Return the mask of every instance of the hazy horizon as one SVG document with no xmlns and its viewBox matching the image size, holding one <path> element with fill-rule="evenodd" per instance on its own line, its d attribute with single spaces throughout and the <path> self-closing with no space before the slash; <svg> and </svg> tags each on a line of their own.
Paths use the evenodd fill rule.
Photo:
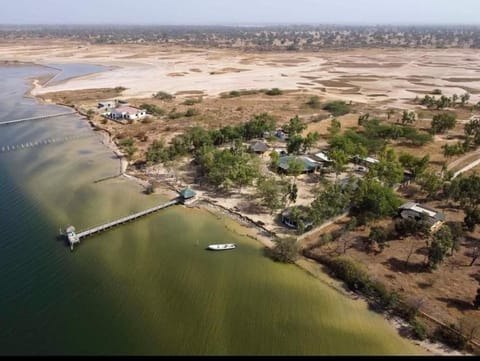
<svg viewBox="0 0 480 361">
<path fill-rule="evenodd" d="M 480 0 L 459 0 L 455 2 L 444 0 L 409 0 L 395 1 L 375 0 L 338 0 L 334 2 L 319 0 L 300 0 L 290 1 L 268 0 L 243 0 L 242 2 L 229 0 L 135 0 L 84 0 L 80 2 L 67 2 L 63 0 L 18 0 L 3 4 L 0 19 L 0 25 L 69 25 L 73 26 L 86 25 L 173 26 L 255 26 L 300 25 L 407 26 L 473 26 L 480 25 Z"/>
</svg>

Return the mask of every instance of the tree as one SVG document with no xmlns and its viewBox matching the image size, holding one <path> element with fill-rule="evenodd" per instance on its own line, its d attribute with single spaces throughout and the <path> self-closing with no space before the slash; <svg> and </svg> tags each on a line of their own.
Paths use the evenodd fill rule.
<svg viewBox="0 0 480 361">
<path fill-rule="evenodd" d="M 452 104 L 455 108 L 455 106 L 459 98 L 460 97 L 456 94 L 453 94 L 452 97 Z"/>
<path fill-rule="evenodd" d="M 333 167 L 335 171 L 337 177 L 345 168 L 346 163 L 347 165 L 348 158 L 347 154 L 344 151 L 340 150 L 334 149 L 329 152 L 330 159 L 333 161 Z"/>
<path fill-rule="evenodd" d="M 443 183 L 443 179 L 437 174 L 431 170 L 429 171 L 425 171 L 420 178 L 418 182 L 421 186 L 422 190 L 427 193 L 427 199 L 431 199 L 435 197 L 442 187 Z"/>
<path fill-rule="evenodd" d="M 416 116 L 415 112 L 404 110 L 402 114 L 402 118 L 401 120 L 402 124 L 411 124 L 415 122 L 416 120 Z"/>
<path fill-rule="evenodd" d="M 458 251 L 460 248 L 461 241 L 463 240 L 464 234 L 463 227 L 461 222 L 452 222 L 454 223 L 450 224 L 450 228 L 452 235 L 452 247 L 450 251 L 450 255 L 453 255 L 454 251 Z"/>
<path fill-rule="evenodd" d="M 287 144 L 287 152 L 290 154 L 299 154 L 304 140 L 302 136 L 296 134 L 289 136 L 289 138 Z"/>
<path fill-rule="evenodd" d="M 294 157 L 293 157 L 288 160 L 288 169 L 287 173 L 292 176 L 296 179 L 304 170 L 304 163 L 300 160 Z"/>
<path fill-rule="evenodd" d="M 366 219 L 374 219 L 388 216 L 392 216 L 396 214 L 401 201 L 391 188 L 385 186 L 374 179 L 364 179 L 358 182 L 359 184 L 353 195 L 352 206 L 357 213 Z"/>
<path fill-rule="evenodd" d="M 379 162 L 373 165 L 369 170 L 368 176 L 372 177 L 376 177 L 382 182 L 390 187 L 394 186 L 394 185 L 399 183 L 403 178 L 404 174 L 404 170 L 401 164 L 397 159 L 396 155 L 393 149 L 389 148 L 382 152 L 380 156 Z"/>
<path fill-rule="evenodd" d="M 463 106 L 467 104 L 470 99 L 470 94 L 468 93 L 464 93 L 466 94 L 461 95 L 460 99 L 461 101 L 461 105 Z"/>
<path fill-rule="evenodd" d="M 391 116 L 395 114 L 395 110 L 390 108 L 387 112 L 387 119 L 390 120 Z"/>
<path fill-rule="evenodd" d="M 262 201 L 263 205 L 267 207 L 270 210 L 271 214 L 280 209 L 284 208 L 286 203 L 284 195 L 286 191 L 286 184 L 283 182 L 278 182 L 272 177 L 269 178 L 260 178 L 257 185 L 257 195 Z"/>
<path fill-rule="evenodd" d="M 294 204 L 296 202 L 298 195 L 298 187 L 296 183 L 294 182 L 289 184 L 288 183 L 286 197 L 288 201 Z"/>
<path fill-rule="evenodd" d="M 412 155 L 407 153 L 401 153 L 398 159 L 402 166 L 410 171 L 414 179 L 417 177 L 422 175 L 425 171 L 427 167 L 430 160 L 430 156 L 428 154 L 421 158 Z"/>
<path fill-rule="evenodd" d="M 269 154 L 270 158 L 270 167 L 272 170 L 276 170 L 278 166 L 280 157 L 279 153 L 276 151 L 274 150 Z"/>
<path fill-rule="evenodd" d="M 288 136 L 291 137 L 294 135 L 301 134 L 307 127 L 307 125 L 296 115 L 295 117 L 290 119 L 288 124 L 284 125 L 283 128 L 286 133 L 290 135 Z"/>
<path fill-rule="evenodd" d="M 302 151 L 305 153 L 309 151 L 319 140 L 320 138 L 320 134 L 317 132 L 309 132 L 305 138 L 303 140 L 303 144 Z"/>
<path fill-rule="evenodd" d="M 442 262 L 447 255 L 449 250 L 452 248 L 453 240 L 450 228 L 446 225 L 443 225 L 434 235 L 433 240 L 430 245 L 428 252 L 428 267 L 431 269 L 436 269 L 438 265 Z"/>
<path fill-rule="evenodd" d="M 298 259 L 299 255 L 299 251 L 300 249 L 296 239 L 291 237 L 286 238 L 279 238 L 274 241 L 275 245 L 270 253 L 271 257 L 276 261 L 284 263 L 294 263 Z"/>
<path fill-rule="evenodd" d="M 477 224 L 480 224 L 480 210 L 479 208 L 467 207 L 465 210 L 465 214 L 464 223 L 467 228 L 470 232 L 474 231 Z"/>
<path fill-rule="evenodd" d="M 339 134 L 339 133 L 341 129 L 341 123 L 335 118 L 331 120 L 331 125 L 328 129 L 331 138 L 332 137 L 336 135 Z"/>
<path fill-rule="evenodd" d="M 350 196 L 339 183 L 332 183 L 334 184 L 329 184 L 320 192 L 315 191 L 316 195 L 315 198 L 310 207 L 310 215 L 314 223 L 318 225 L 344 212 L 350 203 Z"/>
<path fill-rule="evenodd" d="M 431 132 L 434 134 L 442 134 L 446 132 L 447 130 L 452 129 L 455 127 L 456 123 L 456 115 L 452 113 L 448 113 L 444 112 L 445 113 L 435 114 L 433 117 L 431 124 Z"/>
<path fill-rule="evenodd" d="M 386 245 L 386 241 L 388 240 L 388 236 L 384 229 L 381 227 L 372 227 L 370 233 L 368 237 L 368 243 L 371 247 L 375 244 L 377 244 L 380 250 L 380 253 L 384 249 Z"/>
</svg>

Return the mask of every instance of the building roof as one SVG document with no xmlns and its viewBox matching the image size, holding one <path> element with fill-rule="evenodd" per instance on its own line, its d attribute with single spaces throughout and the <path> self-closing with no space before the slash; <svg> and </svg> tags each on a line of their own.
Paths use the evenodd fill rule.
<svg viewBox="0 0 480 361">
<path fill-rule="evenodd" d="M 137 108 L 129 106 L 123 106 L 119 107 L 114 110 L 115 112 L 124 113 L 135 114 L 139 112 L 144 111 Z"/>
<path fill-rule="evenodd" d="M 250 145 L 250 149 L 255 152 L 266 152 L 269 148 L 269 146 L 263 142 L 261 141 L 256 141 Z"/>
<path fill-rule="evenodd" d="M 410 210 L 415 212 L 419 214 L 423 214 L 427 216 L 436 221 L 444 221 L 445 217 L 444 213 L 435 210 L 419 204 L 417 203 L 412 202 L 408 202 L 400 206 L 401 211 L 402 210 Z"/>
<path fill-rule="evenodd" d="M 327 154 L 323 152 L 320 152 L 313 155 L 322 161 L 327 162 L 333 162 L 333 160 L 329 158 Z"/>
<path fill-rule="evenodd" d="M 279 167 L 285 170 L 288 170 L 291 159 L 296 159 L 303 162 L 304 168 L 304 172 L 310 171 L 314 169 L 318 166 L 317 162 L 310 158 L 305 156 L 284 156 L 279 159 Z"/>
<path fill-rule="evenodd" d="M 181 190 L 180 193 L 180 194 L 183 199 L 187 199 L 192 198 L 196 196 L 196 193 L 192 190 L 188 188 Z"/>
</svg>

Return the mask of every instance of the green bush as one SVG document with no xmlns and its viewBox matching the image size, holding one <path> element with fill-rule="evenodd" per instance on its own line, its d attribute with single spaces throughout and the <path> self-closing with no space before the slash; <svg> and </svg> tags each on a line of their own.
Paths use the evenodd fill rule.
<svg viewBox="0 0 480 361">
<path fill-rule="evenodd" d="M 174 96 L 166 92 L 160 91 L 159 91 L 152 96 L 156 99 L 165 100 L 171 100 L 175 97 Z"/>
<path fill-rule="evenodd" d="M 198 110 L 194 108 L 190 108 L 186 111 L 185 116 L 187 117 L 191 117 L 199 114 Z"/>
<path fill-rule="evenodd" d="M 425 340 L 427 337 L 427 330 L 425 325 L 416 319 L 413 319 L 410 323 L 412 330 L 413 336 L 417 339 L 421 341 Z"/>
<path fill-rule="evenodd" d="M 440 326 L 437 327 L 434 333 L 434 338 L 439 341 L 451 347 L 459 350 L 463 350 L 466 346 L 467 342 L 466 338 L 462 335 L 454 331 L 455 329 L 454 325 L 451 325 L 452 329 Z"/>
<path fill-rule="evenodd" d="M 140 108 L 146 110 L 147 113 L 150 114 L 154 115 L 161 116 L 165 114 L 165 110 L 153 104 L 150 104 L 144 103 L 140 105 Z"/>
<path fill-rule="evenodd" d="M 270 96 L 274 96 L 281 95 L 283 92 L 278 88 L 273 88 L 271 89 L 266 91 L 265 94 Z"/>
<path fill-rule="evenodd" d="M 202 97 L 197 97 L 199 98 L 187 98 L 183 103 L 184 105 L 191 106 L 202 102 L 203 101 Z"/>
<path fill-rule="evenodd" d="M 175 112 L 171 112 L 168 114 L 168 118 L 174 120 L 172 119 L 177 119 L 185 116 L 185 113 L 179 112 L 177 112 L 173 111 Z"/>
<path fill-rule="evenodd" d="M 339 116 L 347 114 L 351 111 L 351 109 L 350 105 L 349 105 L 343 101 L 334 101 L 326 104 L 323 109 L 328 111 L 334 116 Z"/>
</svg>

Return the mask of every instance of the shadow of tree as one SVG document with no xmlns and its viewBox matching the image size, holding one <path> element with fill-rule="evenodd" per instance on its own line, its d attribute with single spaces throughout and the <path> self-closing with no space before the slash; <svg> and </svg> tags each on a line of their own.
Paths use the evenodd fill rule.
<svg viewBox="0 0 480 361">
<path fill-rule="evenodd" d="M 474 309 L 472 303 L 464 300 L 457 299 L 445 297 L 437 297 L 437 301 L 438 300 L 447 304 L 447 307 L 453 307 L 459 310 L 460 311 L 464 311 Z"/>
<path fill-rule="evenodd" d="M 406 265 L 405 260 L 401 260 L 397 258 L 393 257 L 391 257 L 386 261 L 381 264 L 388 266 L 392 271 L 397 272 L 420 273 L 425 273 L 428 271 L 423 263 L 415 263 L 409 262 L 408 266 Z"/>
</svg>

